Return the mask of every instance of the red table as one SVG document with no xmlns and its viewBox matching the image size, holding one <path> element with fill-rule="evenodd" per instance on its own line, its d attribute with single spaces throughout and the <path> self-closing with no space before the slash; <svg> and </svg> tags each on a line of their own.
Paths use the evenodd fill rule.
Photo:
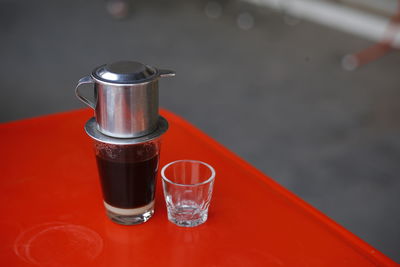
<svg viewBox="0 0 400 267">
<path fill-rule="evenodd" d="M 0 200 L 2 204 L 0 219 L 0 266 L 7 266 L 317 266 L 398 266 L 394 262 L 297 197 L 180 118 L 166 110 L 161 113 L 170 121 L 170 128 L 163 140 L 161 165 L 177 159 L 195 159 L 208 162 L 216 168 L 217 176 L 208 221 L 197 228 L 180 228 L 168 222 L 160 182 L 158 178 L 155 215 L 145 224 L 134 226 L 123 226 L 115 224 L 107 218 L 104 211 L 91 140 L 84 132 L 83 126 L 92 114 L 88 109 L 9 123 L 0 125 L 0 137 L 2 141 L 1 159 Z"/>
</svg>

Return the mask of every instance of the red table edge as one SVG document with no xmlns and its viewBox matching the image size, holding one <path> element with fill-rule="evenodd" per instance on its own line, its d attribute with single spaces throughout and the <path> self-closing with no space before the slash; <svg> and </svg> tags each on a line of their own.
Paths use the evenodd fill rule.
<svg viewBox="0 0 400 267">
<path fill-rule="evenodd" d="M 170 111 L 161 108 L 161 115 L 165 115 L 166 117 L 173 118 L 174 122 L 180 125 L 192 134 L 205 142 L 210 144 L 221 153 L 225 155 L 232 160 L 238 165 L 250 172 L 254 175 L 254 177 L 268 184 L 272 188 L 290 201 L 293 202 L 300 207 L 311 216 L 322 222 L 327 228 L 329 230 L 337 234 L 351 246 L 366 258 L 375 263 L 388 265 L 389 266 L 400 266 L 384 254 L 370 245 L 318 210 L 303 200 L 287 189 L 282 186 L 228 149 L 187 121 Z M 45 120 L 53 117 L 66 116 L 75 113 L 89 112 L 87 107 L 83 109 L 73 110 L 61 112 L 35 117 L 3 123 L 0 124 L 0 128 L 7 127 L 24 122 L 31 122 L 39 120 Z"/>
</svg>

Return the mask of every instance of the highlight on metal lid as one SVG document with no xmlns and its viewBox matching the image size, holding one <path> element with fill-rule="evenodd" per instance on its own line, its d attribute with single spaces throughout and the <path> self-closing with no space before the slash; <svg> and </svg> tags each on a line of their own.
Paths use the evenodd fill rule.
<svg viewBox="0 0 400 267">
<path fill-rule="evenodd" d="M 159 70 L 155 68 L 138 62 L 132 61 L 120 61 L 109 64 L 102 65 L 96 68 L 92 73 L 93 78 L 103 82 L 123 84 L 135 84 L 148 82 L 157 78 L 160 77 L 174 76 L 175 72 L 168 70 Z"/>
</svg>

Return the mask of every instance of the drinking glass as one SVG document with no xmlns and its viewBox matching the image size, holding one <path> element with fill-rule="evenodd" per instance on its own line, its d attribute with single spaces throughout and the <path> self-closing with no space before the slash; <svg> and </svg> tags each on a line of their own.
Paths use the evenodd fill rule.
<svg viewBox="0 0 400 267">
<path fill-rule="evenodd" d="M 169 221 L 179 226 L 190 227 L 199 225 L 205 222 L 208 216 L 208 210 L 211 200 L 215 176 L 215 171 L 213 167 L 206 163 L 194 160 L 180 160 L 169 163 L 163 167 L 161 172 L 165 199 L 167 207 Z"/>
<path fill-rule="evenodd" d="M 154 210 L 154 203 L 156 180 L 158 168 L 160 145 L 160 138 L 142 143 L 129 145 L 111 144 L 94 140 L 94 145 L 97 163 L 102 189 L 104 203 L 108 217 L 113 221 L 119 224 L 132 225 L 145 222 L 152 217 Z"/>
</svg>

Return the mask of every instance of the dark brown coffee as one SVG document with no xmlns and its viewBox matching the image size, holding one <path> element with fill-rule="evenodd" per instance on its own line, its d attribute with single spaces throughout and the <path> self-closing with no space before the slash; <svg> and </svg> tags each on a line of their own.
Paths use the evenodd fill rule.
<svg viewBox="0 0 400 267">
<path fill-rule="evenodd" d="M 141 147 L 134 147 L 132 148 L 118 149 L 119 155 L 114 159 L 102 157 L 101 153 L 96 155 L 97 164 L 102 187 L 103 195 L 105 202 L 114 207 L 130 209 L 145 206 L 154 200 L 155 192 L 156 177 L 158 165 L 159 156 L 147 148 L 143 150 L 148 155 L 149 153 L 153 154 L 153 157 L 138 161 L 138 154 L 141 154 Z"/>
</svg>

